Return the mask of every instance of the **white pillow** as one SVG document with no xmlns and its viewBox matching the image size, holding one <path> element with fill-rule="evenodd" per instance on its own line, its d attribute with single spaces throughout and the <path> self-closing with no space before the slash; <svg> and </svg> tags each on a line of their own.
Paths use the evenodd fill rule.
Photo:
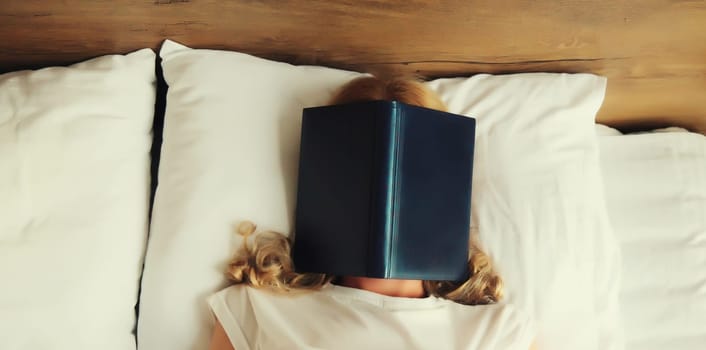
<svg viewBox="0 0 706 350">
<path fill-rule="evenodd" d="M 620 295 L 627 349 L 639 350 L 666 349 L 694 350 L 703 349 L 706 342 L 706 212 L 706 136 L 678 131 L 675 127 L 648 134 L 600 137 L 603 170 L 609 214 L 623 251 L 623 285 Z"/>
<path fill-rule="evenodd" d="M 138 338 L 141 349 L 200 349 L 207 346 L 212 319 L 204 298 L 226 285 L 223 270 L 241 239 L 232 233 L 237 221 L 251 219 L 263 228 L 288 233 L 293 225 L 301 108 L 325 104 L 334 90 L 359 74 L 318 67 L 298 67 L 232 52 L 191 49 L 166 40 L 161 51 L 164 74 L 169 87 L 160 172 L 142 289 Z M 604 263 L 613 268 L 617 251 L 605 218 L 605 206 L 601 196 L 593 118 L 602 100 L 606 80 L 592 75 L 533 74 L 498 77 L 483 75 L 467 79 L 437 81 L 431 84 L 447 101 L 452 112 L 474 114 L 478 119 L 477 175 L 474 184 L 474 221 L 480 225 L 483 241 L 506 277 L 508 299 L 539 318 L 542 349 L 565 349 L 567 344 L 596 349 L 601 316 L 609 327 L 617 324 L 604 313 L 605 302 L 612 311 L 617 290 L 616 277 L 605 269 Z M 613 333 L 607 332 L 606 343 Z"/>
<path fill-rule="evenodd" d="M 149 156 L 155 97 L 154 52 L 148 48 L 126 55 L 104 56 L 71 66 L 17 72 L 0 75 L 0 282 L 0 348 L 4 350 L 33 349 L 135 349 L 135 309 L 147 230 L 149 191 Z"/>
</svg>

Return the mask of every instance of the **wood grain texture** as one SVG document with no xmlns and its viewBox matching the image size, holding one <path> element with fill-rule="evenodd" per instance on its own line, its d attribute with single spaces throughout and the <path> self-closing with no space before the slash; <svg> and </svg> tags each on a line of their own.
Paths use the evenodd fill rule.
<svg viewBox="0 0 706 350">
<path fill-rule="evenodd" d="M 377 1 L 373 0 L 323 1 L 253 1 L 164 0 L 146 1 L 37 1 L 3 0 L 0 4 L 0 71 L 71 63 L 104 54 L 129 52 L 144 47 L 158 48 L 162 40 L 169 38 L 196 48 L 228 49 L 298 64 L 317 64 L 377 73 L 394 72 L 432 77 L 469 75 L 480 72 L 499 73 L 544 71 L 555 72 L 591 72 L 608 76 L 609 85 L 605 102 L 599 114 L 599 121 L 622 128 L 638 128 L 668 125 L 679 125 L 706 133 L 706 1 L 586 1 L 582 0 L 452 1 Z"/>
</svg>

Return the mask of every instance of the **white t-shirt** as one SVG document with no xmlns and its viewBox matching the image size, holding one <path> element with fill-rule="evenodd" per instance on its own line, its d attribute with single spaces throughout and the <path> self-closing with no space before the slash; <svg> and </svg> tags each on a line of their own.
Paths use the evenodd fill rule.
<svg viewBox="0 0 706 350">
<path fill-rule="evenodd" d="M 213 312 L 222 325 L 235 350 L 314 349 L 339 350 L 353 349 L 358 350 L 377 349 L 394 350 L 431 349 L 435 350 L 456 349 L 509 349 L 528 350 L 535 336 L 529 318 L 510 305 L 500 304 L 477 306 L 466 306 L 436 297 L 418 298 L 391 297 L 368 291 L 329 284 L 319 292 L 307 292 L 294 295 L 280 295 L 242 285 L 231 286 L 215 294 L 210 298 L 209 303 Z"/>
</svg>

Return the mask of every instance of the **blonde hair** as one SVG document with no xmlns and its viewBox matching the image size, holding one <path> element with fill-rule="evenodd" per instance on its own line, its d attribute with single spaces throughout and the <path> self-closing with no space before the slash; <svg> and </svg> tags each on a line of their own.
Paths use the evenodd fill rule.
<svg viewBox="0 0 706 350">
<path fill-rule="evenodd" d="M 245 283 L 257 288 L 262 288 L 277 292 L 296 292 L 310 290 L 318 290 L 333 280 L 335 276 L 317 273 L 296 273 L 291 257 L 291 242 L 286 236 L 273 232 L 262 232 L 254 236 L 252 249 L 249 244 L 250 237 L 256 232 L 256 226 L 250 222 L 242 222 L 238 228 L 238 233 L 244 237 L 244 243 L 228 267 L 227 277 L 235 283 Z M 475 236 L 470 238 L 468 267 L 470 277 L 464 281 L 422 281 L 427 294 L 451 300 L 458 303 L 470 305 L 488 304 L 496 302 L 502 297 L 502 280 L 493 269 L 490 259 L 479 247 Z M 331 104 L 337 104 L 375 100 L 395 100 L 412 105 L 446 111 L 445 106 L 440 98 L 419 82 L 411 79 L 397 79 L 385 80 L 374 77 L 362 77 L 351 81 L 342 87 L 331 100 Z"/>
</svg>

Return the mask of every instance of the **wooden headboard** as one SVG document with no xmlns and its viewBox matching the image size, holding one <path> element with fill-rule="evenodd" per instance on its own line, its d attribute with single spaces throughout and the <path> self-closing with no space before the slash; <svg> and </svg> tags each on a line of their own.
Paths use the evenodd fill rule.
<svg viewBox="0 0 706 350">
<path fill-rule="evenodd" d="M 0 72 L 72 63 L 103 54 L 124 53 L 145 47 L 158 49 L 162 40 L 169 38 L 195 48 L 229 49 L 298 64 L 319 64 L 362 71 L 415 73 L 428 77 L 465 76 L 480 72 L 499 73 L 547 71 L 552 72 L 592 72 L 609 77 L 606 100 L 599 114 L 599 122 L 627 129 L 677 125 L 706 133 L 706 1 L 623 1 L 545 0 L 487 1 L 349 0 L 345 1 L 267 0 L 217 1 L 213 0 L 95 1 L 74 1 L 1 0 L 0 9 Z"/>
</svg>

